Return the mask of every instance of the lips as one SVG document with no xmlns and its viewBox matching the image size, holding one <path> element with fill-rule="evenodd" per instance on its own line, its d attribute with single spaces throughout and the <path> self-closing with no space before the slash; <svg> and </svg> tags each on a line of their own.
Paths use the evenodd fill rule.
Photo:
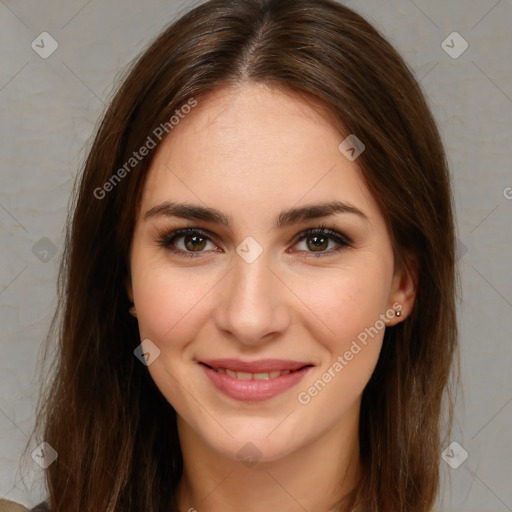
<svg viewBox="0 0 512 512">
<path fill-rule="evenodd" d="M 226 374 L 233 378 L 236 378 L 240 380 L 249 380 L 253 379 L 258 380 L 266 380 L 284 375 L 291 373 L 291 370 L 285 370 L 279 371 L 279 370 L 267 372 L 258 372 L 254 373 L 248 372 L 237 372 L 233 370 L 226 368 L 210 368 L 220 374 Z"/>
<path fill-rule="evenodd" d="M 295 386 L 312 368 L 314 364 L 297 361 L 270 359 L 248 362 L 232 359 L 218 359 L 198 361 L 212 384 L 220 391 L 226 395 L 237 400 L 248 401 L 258 401 L 267 400 L 276 396 Z"/>
<path fill-rule="evenodd" d="M 291 372 L 302 368 L 306 366 L 312 366 L 312 364 L 307 362 L 301 362 L 292 360 L 270 359 L 264 359 L 252 362 L 248 362 L 237 359 L 207 359 L 199 361 L 213 369 L 223 369 L 230 370 L 233 372 L 237 372 L 254 374 L 263 373 L 280 372 L 288 370 Z"/>
<path fill-rule="evenodd" d="M 220 370 L 214 370 L 205 364 L 199 364 L 211 383 L 221 392 L 231 398 L 239 401 L 256 402 L 270 399 L 292 388 L 298 384 L 308 372 L 312 370 L 311 365 L 292 371 L 288 370 L 283 371 L 288 373 L 271 378 L 253 378 L 256 374 L 248 373 L 249 378 L 239 378 L 240 373 L 237 371 L 237 377 L 230 376 L 227 372 L 222 374 Z"/>
</svg>

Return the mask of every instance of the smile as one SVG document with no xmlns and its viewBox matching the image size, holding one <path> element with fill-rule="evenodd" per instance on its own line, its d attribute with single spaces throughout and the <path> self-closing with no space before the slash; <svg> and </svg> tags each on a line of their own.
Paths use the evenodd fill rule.
<svg viewBox="0 0 512 512">
<path fill-rule="evenodd" d="M 265 364 L 269 366 L 283 365 L 283 361 L 273 363 L 241 363 L 229 366 L 237 366 L 236 370 L 220 366 L 211 366 L 203 361 L 199 365 L 208 378 L 209 382 L 219 391 L 230 398 L 241 401 L 256 402 L 268 400 L 296 386 L 302 379 L 314 366 L 310 364 L 298 363 L 293 363 L 297 368 L 278 369 L 262 368 L 270 371 L 241 371 L 240 367 L 244 365 L 244 369 L 251 365 L 253 370 L 258 366 Z"/>
<path fill-rule="evenodd" d="M 228 368 L 212 368 L 215 372 L 222 374 L 226 374 L 231 377 L 236 378 L 240 380 L 249 380 L 253 379 L 258 380 L 266 380 L 274 378 L 291 373 L 291 370 L 287 370 L 266 372 L 251 373 L 247 372 L 237 372 L 232 370 Z"/>
</svg>

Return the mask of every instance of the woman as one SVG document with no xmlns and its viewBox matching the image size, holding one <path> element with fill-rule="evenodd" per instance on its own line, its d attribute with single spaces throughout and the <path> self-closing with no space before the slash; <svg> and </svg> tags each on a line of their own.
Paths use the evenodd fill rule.
<svg viewBox="0 0 512 512">
<path fill-rule="evenodd" d="M 36 437 L 59 455 L 46 469 L 50 510 L 167 511 L 275 510 L 431 512 L 438 492 L 440 453 L 451 426 L 453 405 L 450 376 L 458 369 L 453 209 L 448 167 L 438 130 L 416 80 L 391 45 L 359 15 L 331 0 L 211 0 L 196 7 L 166 29 L 135 63 L 105 113 L 81 175 L 67 235 L 60 282 L 61 302 L 51 335 L 58 329 L 59 344 L 51 382 L 38 405 Z M 447 417 L 445 438 L 441 427 Z"/>
</svg>

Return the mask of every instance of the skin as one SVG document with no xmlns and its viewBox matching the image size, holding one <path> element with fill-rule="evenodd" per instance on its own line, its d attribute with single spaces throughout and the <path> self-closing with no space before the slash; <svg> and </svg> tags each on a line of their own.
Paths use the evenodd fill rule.
<svg viewBox="0 0 512 512">
<path fill-rule="evenodd" d="M 387 322 L 391 326 L 407 317 L 415 299 L 417 275 L 409 271 L 395 272 L 391 240 L 378 206 L 366 187 L 356 161 L 349 161 L 337 148 L 344 138 L 330 121 L 299 98 L 259 84 L 248 84 L 217 90 L 201 100 L 159 146 L 146 180 L 131 247 L 131 277 L 126 290 L 136 309 L 141 340 L 150 339 L 161 353 L 147 368 L 159 389 L 177 412 L 179 437 L 184 459 L 184 474 L 179 486 L 179 505 L 181 511 L 218 512 L 281 510 L 287 512 L 328 510 L 354 487 L 360 474 L 358 425 L 362 392 L 378 361 L 384 328 L 306 405 L 298 402 L 298 394 L 313 385 L 349 348 L 360 333 L 371 326 L 396 302 L 402 306 L 401 315 Z M 253 360 L 267 358 L 293 359 L 316 365 L 298 385 L 264 402 L 245 402 L 226 397 L 211 384 L 197 360 L 225 357 Z M 334 200 L 346 201 L 364 212 L 367 221 L 354 214 L 341 213 L 272 230 L 273 221 L 283 209 Z M 186 202 L 214 208 L 231 217 L 231 229 L 208 221 L 159 216 L 144 217 L 147 211 L 166 201 Z M 205 240 L 196 259 L 174 254 L 158 243 L 160 233 L 191 226 L 216 235 L 216 240 Z M 332 251 L 338 244 L 331 238 L 321 249 L 325 255 L 315 258 L 312 237 L 294 243 L 296 235 L 323 224 L 353 240 L 352 246 Z M 235 250 L 250 235 L 264 250 L 250 265 Z M 237 452 L 249 442 L 257 448 L 259 459 L 251 468 L 239 461 Z M 174 241 L 174 247 L 189 252 L 195 251 L 190 239 L 182 237 Z"/>
</svg>

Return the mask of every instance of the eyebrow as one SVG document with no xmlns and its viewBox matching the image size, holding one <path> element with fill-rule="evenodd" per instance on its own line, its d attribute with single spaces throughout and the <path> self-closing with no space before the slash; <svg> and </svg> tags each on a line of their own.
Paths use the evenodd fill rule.
<svg viewBox="0 0 512 512">
<path fill-rule="evenodd" d="M 368 217 L 360 210 L 356 207 L 347 203 L 340 201 L 332 201 L 316 204 L 312 204 L 284 210 L 279 214 L 275 221 L 272 229 L 281 228 L 288 226 L 307 220 L 326 217 L 341 213 L 347 213 L 356 215 L 369 223 Z M 144 219 L 156 217 L 176 217 L 193 220 L 202 220 L 218 224 L 230 229 L 231 218 L 217 209 L 186 203 L 165 202 L 152 208 L 145 213 Z"/>
</svg>

